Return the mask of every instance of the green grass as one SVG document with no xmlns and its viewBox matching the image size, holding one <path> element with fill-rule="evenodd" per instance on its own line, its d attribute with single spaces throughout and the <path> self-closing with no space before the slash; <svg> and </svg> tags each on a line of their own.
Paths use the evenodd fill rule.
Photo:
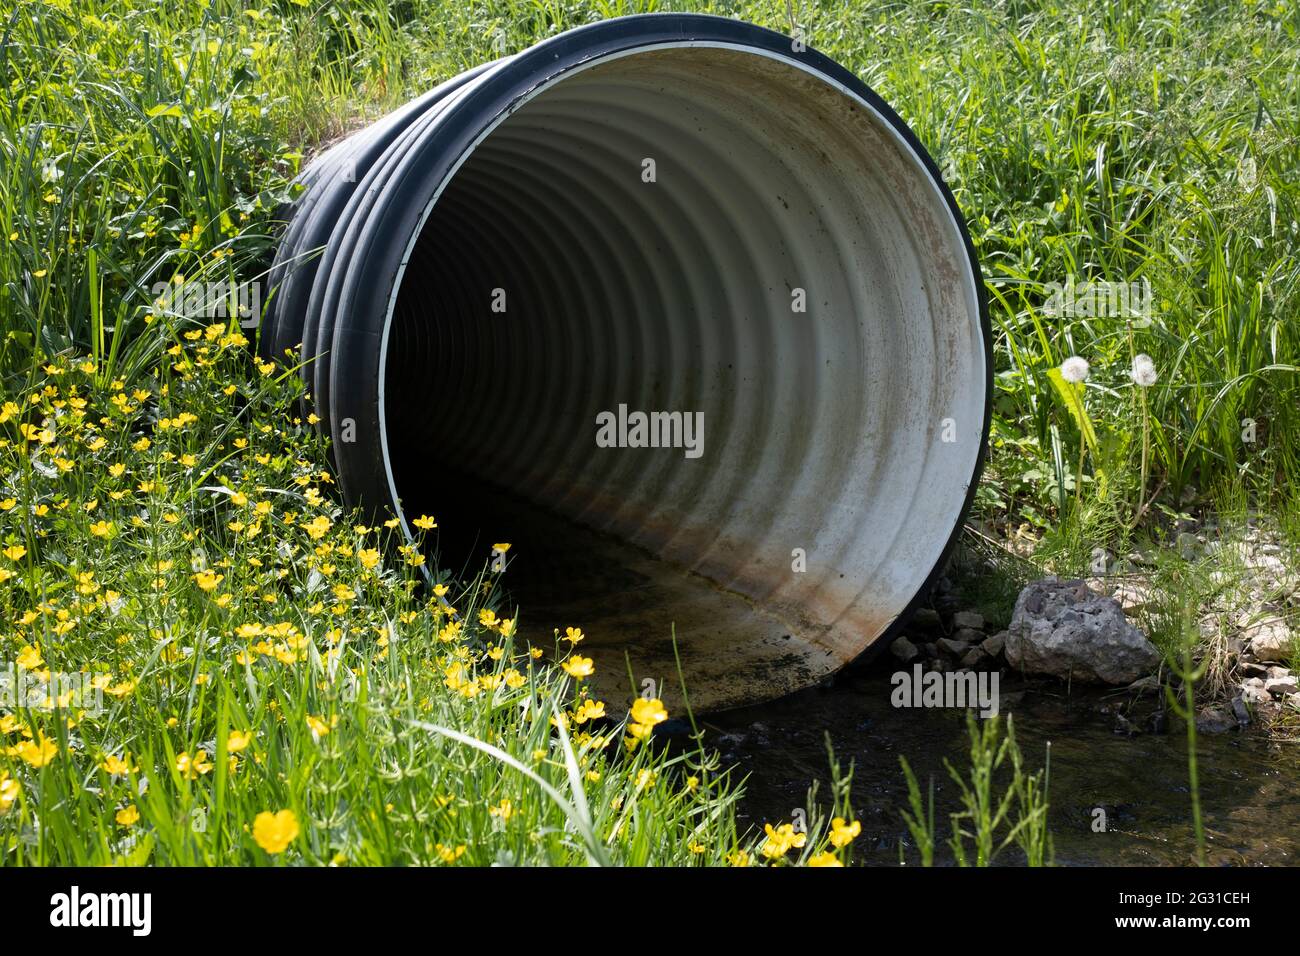
<svg viewBox="0 0 1300 956">
<path fill-rule="evenodd" d="M 763 858 L 764 836 L 736 832 L 736 788 L 698 746 L 674 755 L 624 746 L 621 714 L 578 724 L 580 682 L 476 617 L 513 615 L 492 575 L 447 583 L 457 614 L 415 589 L 415 573 L 378 528 L 360 532 L 333 501 L 322 446 L 293 414 L 294 376 L 253 364 L 231 327 L 211 332 L 153 308 L 158 283 L 260 280 L 293 178 L 314 151 L 446 77 L 585 21 L 636 12 L 695 9 L 790 30 L 787 4 L 351 0 L 265 3 L 69 0 L 5 4 L 0 19 L 0 375 L 13 409 L 0 425 L 0 532 L 5 550 L 0 598 L 9 625 L 0 660 L 20 656 L 34 669 L 94 673 L 111 693 L 103 715 L 37 708 L 5 715 L 0 764 L 0 859 L 7 863 L 208 862 L 719 862 Z M 1056 2 L 846 2 L 793 7 L 808 42 L 858 73 L 898 110 L 938 161 L 967 216 L 988 283 L 997 370 L 991 462 L 976 508 L 995 533 L 1023 526 L 1041 540 L 1042 559 L 1080 568 L 1099 544 L 1117 550 L 1158 538 L 1180 513 L 1266 505 L 1293 536 L 1300 532 L 1300 329 L 1299 325 L 1300 14 L 1294 1 L 1098 0 L 1085 15 Z M 1151 325 L 1047 313 L 1048 287 L 1069 277 L 1150 283 L 1157 307 Z M 292 810 L 299 832 L 283 853 L 267 853 L 252 832 L 259 813 Z M 1054 386 L 1051 372 L 1075 353 L 1093 365 L 1085 388 Z M 1160 378 L 1144 393 L 1126 375 L 1135 353 L 1152 355 Z M 810 862 L 828 847 L 828 823 L 816 821 L 797 859 Z M 989 599 L 991 616 L 1005 616 L 1011 590 Z M 138 770 L 112 775 L 110 756 Z M 438 639 L 454 618 L 462 633 Z"/>
<path fill-rule="evenodd" d="M 158 864 L 574 864 L 686 865 L 785 860 L 791 845 L 736 829 L 737 787 L 711 754 L 696 744 L 669 751 L 646 738 L 668 716 L 658 701 L 639 701 L 626 718 L 589 696 L 580 633 L 543 648 L 520 645 L 499 575 L 488 568 L 461 582 L 435 570 L 433 590 L 419 585 L 420 549 L 393 545 L 388 527 L 363 527 L 329 496 L 321 442 L 295 412 L 302 390 L 296 375 L 267 363 L 250 368 L 244 336 L 218 323 L 162 333 L 177 339 L 154 374 L 131 385 L 103 377 L 92 358 L 51 360 L 33 385 L 0 408 L 0 613 L 9 624 L 3 655 L 26 685 L 17 704 L 0 710 L 0 863 L 45 865 Z M 798 843 L 800 861 L 841 861 L 850 851 L 832 846 L 828 821 L 814 818 Z"/>
</svg>

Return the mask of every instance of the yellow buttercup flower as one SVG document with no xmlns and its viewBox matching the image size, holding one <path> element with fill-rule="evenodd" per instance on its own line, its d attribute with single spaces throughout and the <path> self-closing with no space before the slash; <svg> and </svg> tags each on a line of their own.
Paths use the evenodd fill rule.
<svg viewBox="0 0 1300 956">
<path fill-rule="evenodd" d="M 118 824 L 129 828 L 138 822 L 140 818 L 140 814 L 136 805 L 132 804 L 116 812 L 115 819 Z"/>
<path fill-rule="evenodd" d="M 306 722 L 313 733 L 318 737 L 329 735 L 332 726 L 320 717 L 310 714 L 306 716 Z"/>
<path fill-rule="evenodd" d="M 592 658 L 585 658 L 574 654 L 561 662 L 561 666 L 568 675 L 576 679 L 581 679 L 589 676 L 595 671 Z"/>
<path fill-rule="evenodd" d="M 632 704 L 631 713 L 633 722 L 639 724 L 653 726 L 664 721 L 668 718 L 668 714 L 661 700 L 657 698 L 639 698 Z"/>
<path fill-rule="evenodd" d="M 833 818 L 830 836 L 830 840 L 833 846 L 841 848 L 852 842 L 861 832 L 861 824 L 856 820 L 849 824 L 842 818 Z"/>
<path fill-rule="evenodd" d="M 38 769 L 50 763 L 59 752 L 57 744 L 47 738 L 44 733 L 39 733 L 37 741 L 27 740 L 20 742 L 16 747 L 11 748 L 11 752 L 33 767 Z"/>
<path fill-rule="evenodd" d="M 193 575 L 193 578 L 198 586 L 205 592 L 211 592 L 215 590 L 224 577 L 210 569 L 206 569 Z"/>
<path fill-rule="evenodd" d="M 782 858 L 791 848 L 802 848 L 806 842 L 806 833 L 795 831 L 792 824 L 783 824 L 775 828 L 770 824 L 765 824 L 764 831 L 766 835 L 766 839 L 761 848 L 762 855 L 773 860 Z"/>
<path fill-rule="evenodd" d="M 605 716 L 605 705 L 603 701 L 593 701 L 588 699 L 583 701 L 578 708 L 574 718 L 576 723 L 580 724 L 590 720 L 600 718 Z"/>
<path fill-rule="evenodd" d="M 285 809 L 277 812 L 264 811 L 256 815 L 253 826 L 253 836 L 258 845 L 266 852 L 273 855 L 283 853 L 299 834 L 300 830 L 297 818 L 292 810 Z"/>
<path fill-rule="evenodd" d="M 24 645 L 16 659 L 18 667 L 25 670 L 32 671 L 39 669 L 43 663 L 43 658 L 40 649 L 39 643 L 32 645 Z"/>
<path fill-rule="evenodd" d="M 20 545 L 12 545 L 2 552 L 4 556 L 12 561 L 16 562 L 22 559 L 27 553 L 27 549 Z"/>
<path fill-rule="evenodd" d="M 246 749 L 252 738 L 252 734 L 237 730 L 231 730 L 227 738 L 226 746 L 228 753 L 238 753 Z"/>
<path fill-rule="evenodd" d="M 426 515 L 422 515 L 411 522 L 417 528 L 423 530 L 432 530 L 436 528 L 437 524 L 434 518 Z"/>
<path fill-rule="evenodd" d="M 441 843 L 437 843 L 435 848 L 442 862 L 449 863 L 454 861 L 464 854 L 466 847 L 465 845 L 458 845 L 453 848 L 445 846 Z"/>
<path fill-rule="evenodd" d="M 0 815 L 7 813 L 20 794 L 21 787 L 17 780 L 11 778 L 8 772 L 0 771 Z"/>
<path fill-rule="evenodd" d="M 826 851 L 810 857 L 808 861 L 808 866 L 813 867 L 843 867 L 843 863 L 832 852 Z"/>
<path fill-rule="evenodd" d="M 131 765 L 129 755 L 125 759 L 114 755 L 108 755 L 101 765 L 103 770 L 113 776 L 124 776 L 135 772 L 136 768 Z"/>
<path fill-rule="evenodd" d="M 213 764 L 208 760 L 208 756 L 205 750 L 199 750 L 192 758 L 186 751 L 179 754 L 176 761 L 176 769 L 185 780 L 195 780 L 200 776 L 209 773 L 213 768 Z"/>
</svg>

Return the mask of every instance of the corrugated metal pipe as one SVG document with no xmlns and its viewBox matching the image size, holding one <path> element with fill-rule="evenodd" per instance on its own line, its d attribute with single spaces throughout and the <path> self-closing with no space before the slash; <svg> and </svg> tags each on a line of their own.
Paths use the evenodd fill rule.
<svg viewBox="0 0 1300 956">
<path fill-rule="evenodd" d="M 260 344 L 263 354 L 302 360 L 320 426 L 328 435 L 346 500 L 396 512 L 409 536 L 414 515 L 436 515 L 441 566 L 481 565 L 494 543 L 512 542 L 505 582 L 522 607 L 521 635 L 550 644 L 552 627 L 583 626 L 606 694 L 679 696 L 678 657 L 694 707 L 707 710 L 766 700 L 818 681 L 881 640 L 934 578 L 958 535 L 982 465 L 991 387 L 990 335 L 979 269 L 957 205 L 930 157 L 890 107 L 848 71 L 793 39 L 736 20 L 670 13 L 622 18 L 575 29 L 457 77 L 327 151 L 310 166 L 279 247 Z"/>
</svg>

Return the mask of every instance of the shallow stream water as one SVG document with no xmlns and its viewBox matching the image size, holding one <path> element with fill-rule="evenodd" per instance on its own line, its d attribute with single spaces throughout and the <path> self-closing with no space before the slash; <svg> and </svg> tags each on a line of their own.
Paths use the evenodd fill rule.
<svg viewBox="0 0 1300 956">
<path fill-rule="evenodd" d="M 715 745 L 748 776 L 741 825 L 789 821 L 795 808 L 806 807 L 808 786 L 815 778 L 822 782 L 819 802 L 828 799 L 830 779 L 825 744 L 827 732 L 841 765 L 853 764 L 852 800 L 864 831 L 855 843 L 855 861 L 871 865 L 898 865 L 901 840 L 911 864 L 918 860 L 898 811 L 906 807 L 907 791 L 898 756 L 906 756 L 924 791 L 933 777 L 940 844 L 948 833 L 947 811 L 955 809 L 956 789 L 943 764 L 945 756 L 960 771 L 968 766 L 969 741 L 963 713 L 950 709 L 895 709 L 890 702 L 892 664 L 885 660 L 837 679 L 833 685 L 805 691 L 770 704 L 705 717 Z M 1185 733 L 1177 722 L 1168 732 L 1120 733 L 1114 711 L 1128 709 L 1128 697 L 1094 690 L 1068 692 L 1062 683 L 1027 684 L 1005 681 L 1001 688 L 1002 712 L 1013 714 L 1017 740 L 1029 769 L 1039 769 L 1051 741 L 1050 822 L 1057 865 L 1189 865 L 1195 855 Z M 1209 863 L 1220 865 L 1294 865 L 1300 862 L 1300 744 L 1272 742 L 1256 732 L 1199 735 L 1199 777 Z M 1106 832 L 1094 832 L 1097 807 L 1105 812 Z M 935 862 L 951 863 L 951 854 L 941 845 Z M 1019 863 L 1012 851 L 997 862 Z"/>
</svg>

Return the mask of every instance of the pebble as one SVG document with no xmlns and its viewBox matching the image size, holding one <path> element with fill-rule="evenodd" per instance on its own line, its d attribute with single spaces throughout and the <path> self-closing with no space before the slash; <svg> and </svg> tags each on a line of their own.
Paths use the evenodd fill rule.
<svg viewBox="0 0 1300 956">
<path fill-rule="evenodd" d="M 894 657 L 904 664 L 910 663 L 920 655 L 919 649 L 905 636 L 898 636 L 890 646 L 890 650 Z"/>
<path fill-rule="evenodd" d="M 958 639 L 950 638 L 941 638 L 936 643 L 939 648 L 955 658 L 959 658 L 965 655 L 970 647 L 970 642 Z"/>
</svg>

